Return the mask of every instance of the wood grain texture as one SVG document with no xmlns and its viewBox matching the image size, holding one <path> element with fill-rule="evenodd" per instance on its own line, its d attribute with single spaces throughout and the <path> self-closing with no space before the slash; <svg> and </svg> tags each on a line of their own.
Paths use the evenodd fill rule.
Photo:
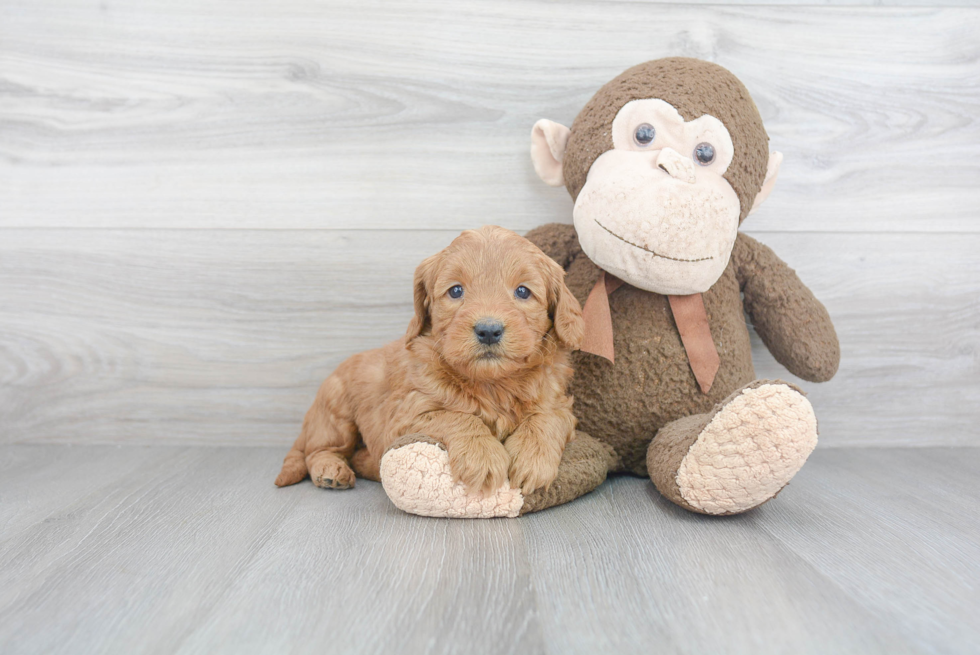
<svg viewBox="0 0 980 655">
<path fill-rule="evenodd" d="M 260 502 L 269 496 L 265 478 L 270 462 L 248 449 L 158 449 L 154 464 L 133 471 L 107 489 L 78 497 L 67 495 L 65 506 L 37 525 L 3 541 L 0 570 L 0 625 L 4 625 L 0 648 L 4 652 L 136 652 L 141 651 L 172 652 L 258 550 L 290 510 L 288 504 Z M 49 629 L 52 616 L 58 616 L 58 630 Z M 82 467 L 74 475 L 84 475 Z"/>
<path fill-rule="evenodd" d="M 661 497 L 647 479 L 615 478 L 588 497 L 545 513 L 521 525 L 528 536 L 532 576 L 547 640 L 553 652 L 680 653 L 907 653 L 916 651 L 894 635 L 890 625 L 838 587 L 836 581 L 803 564 L 796 553 L 758 525 L 759 518 L 780 511 L 778 500 L 749 514 L 722 521 L 691 514 Z M 783 492 L 801 499 L 797 512 L 820 499 L 799 489 L 801 481 Z M 798 477 L 812 475 L 808 467 Z"/>
<path fill-rule="evenodd" d="M 777 190 L 749 225 L 758 231 L 979 231 L 980 227 L 980 9 L 927 7 L 713 6 L 632 2 L 422 2 L 289 0 L 284 2 L 160 0 L 123 4 L 65 0 L 8 0 L 0 10 L 0 227 L 453 229 L 498 222 L 525 230 L 550 220 L 568 220 L 571 204 L 566 194 L 537 181 L 528 158 L 530 127 L 542 116 L 567 123 L 601 84 L 631 65 L 665 55 L 697 56 L 723 64 L 745 80 L 763 114 L 775 148 L 787 155 Z"/>
<path fill-rule="evenodd" d="M 759 525 L 794 551 L 804 562 L 832 580 L 860 604 L 893 626 L 891 634 L 925 652 L 972 652 L 980 641 L 980 627 L 976 620 L 980 599 L 977 583 L 980 578 L 980 506 L 976 485 L 980 461 L 980 449 L 927 449 L 911 451 L 884 449 L 842 450 L 823 452 L 805 479 L 809 494 L 782 494 L 772 503 L 775 511 L 759 514 Z"/>
<path fill-rule="evenodd" d="M 5 419 L 0 441 L 103 443 L 177 443 L 265 445 L 290 444 L 319 384 L 345 357 L 401 336 L 411 316 L 411 276 L 417 261 L 447 244 L 455 234 L 441 231 L 71 231 L 7 230 L 0 246 L 0 306 L 12 308 L 0 315 L 0 403 Z M 757 234 L 794 268 L 830 310 L 841 338 L 843 358 L 840 372 L 832 382 L 818 386 L 793 379 L 756 340 L 757 375 L 795 380 L 809 392 L 821 424 L 821 446 L 892 444 L 977 445 L 977 408 L 980 404 L 980 298 L 975 287 L 980 275 L 980 235 L 791 234 Z"/>
<path fill-rule="evenodd" d="M 344 357 L 399 336 L 410 313 L 408 280 L 416 263 L 444 245 L 462 228 L 493 222 L 521 231 L 547 221 L 570 219 L 571 203 L 564 192 L 542 186 L 528 163 L 528 127 L 541 115 L 568 122 L 599 85 L 630 64 L 671 53 L 709 58 L 732 68 L 752 89 L 777 147 L 788 155 L 776 193 L 745 225 L 797 268 L 831 310 L 842 339 L 844 363 L 836 381 L 809 389 L 821 420 L 822 444 L 976 444 L 980 390 L 977 237 L 980 213 L 980 9 L 943 7 L 751 6 L 575 2 L 416 2 L 208 2 L 150 0 L 126 5 L 71 0 L 11 1 L 0 4 L 0 412 L 5 420 L 0 442 L 281 444 L 291 440 L 318 384 Z M 791 377 L 755 342 L 759 376 Z"/>
<path fill-rule="evenodd" d="M 3 440 L 116 441 L 196 440 L 219 444 L 265 444 L 290 442 L 320 383 L 339 362 L 355 352 L 379 346 L 402 335 L 412 314 L 411 278 L 421 258 L 447 245 L 454 235 L 447 233 L 204 231 L 114 232 L 87 230 L 69 232 L 8 230 L 0 246 L 0 306 L 13 308 L 0 317 L 0 403 L 4 416 Z"/>
<path fill-rule="evenodd" d="M 980 493 L 975 482 L 980 449 L 895 448 L 819 450 L 779 498 L 748 514 L 723 519 L 690 514 L 659 497 L 648 480 L 618 476 L 574 503 L 516 519 L 460 521 L 420 518 L 396 511 L 377 483 L 361 482 L 352 491 L 330 492 L 305 483 L 281 491 L 272 485 L 282 451 L 272 448 L 12 446 L 0 446 L 0 462 L 16 461 L 37 474 L 0 479 L 0 507 L 27 512 L 33 520 L 15 533 L 0 532 L 0 650 L 6 654 L 134 652 L 198 654 L 247 653 L 650 653 L 972 653 L 980 636 L 974 617 L 980 608 L 975 582 L 980 574 Z M 65 484 L 44 493 L 61 502 L 29 507 L 26 494 L 10 492 L 49 484 L 45 468 L 71 453 L 79 465 L 61 473 Z M 123 474 L 103 477 L 102 457 L 114 457 Z M 100 477 L 103 484 L 76 493 L 69 483 L 87 486 L 89 477 Z"/>
<path fill-rule="evenodd" d="M 423 520 L 395 509 L 376 482 L 359 481 L 354 493 L 326 496 L 309 483 L 267 495 L 294 508 L 258 557 L 235 580 L 222 602 L 199 623 L 178 653 L 248 652 L 287 652 L 343 655 L 349 653 L 540 653 L 545 651 L 520 525 L 511 521 Z M 244 624 L 242 616 L 254 617 Z"/>
<path fill-rule="evenodd" d="M 67 498 L 84 497 L 92 493 L 103 493 L 125 475 L 156 462 L 151 462 L 152 452 L 148 449 L 113 446 L 76 447 L 70 445 L 54 448 L 42 445 L 26 445 L 18 448 L 4 450 L 0 463 L 0 530 L 3 539 L 8 539 L 64 507 Z"/>
<path fill-rule="evenodd" d="M 980 431 L 980 1 L 772 0 L 728 3 L 313 0 L 141 0 L 7 0 L 0 4 L 0 653 L 587 653 L 612 652 L 973 653 L 980 642 L 980 533 L 979 448 Z M 661 499 L 647 480 L 617 477 L 573 504 L 515 520 L 441 521 L 398 513 L 374 482 L 336 494 L 304 484 L 280 491 L 271 482 L 320 381 L 346 356 L 400 336 L 411 314 L 410 281 L 415 265 L 464 229 L 494 222 L 520 231 L 572 216 L 568 194 L 539 183 L 528 160 L 528 132 L 541 116 L 567 123 L 600 85 L 630 65 L 669 54 L 706 58 L 732 69 L 750 88 L 785 164 L 774 196 L 744 226 L 789 262 L 827 305 L 841 336 L 843 363 L 829 385 L 804 384 L 820 419 L 821 447 L 778 499 L 747 515 L 722 520 L 691 515 Z M 752 336 L 758 376 L 792 379 Z"/>
</svg>

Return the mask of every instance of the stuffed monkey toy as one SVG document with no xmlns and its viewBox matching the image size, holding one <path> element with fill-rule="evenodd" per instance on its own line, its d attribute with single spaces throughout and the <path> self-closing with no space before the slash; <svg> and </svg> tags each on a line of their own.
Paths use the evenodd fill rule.
<svg viewBox="0 0 980 655">
<path fill-rule="evenodd" d="M 581 351 L 574 354 L 575 373 L 571 386 L 580 431 L 566 449 L 554 484 L 524 497 L 518 492 L 468 503 L 457 500 L 455 513 L 435 511 L 431 499 L 466 493 L 450 481 L 436 451 L 423 456 L 390 450 L 382 467 L 382 481 L 395 504 L 413 513 L 460 516 L 511 516 L 566 502 L 597 487 L 610 471 L 648 476 L 663 496 L 692 512 L 716 515 L 740 514 L 773 498 L 800 469 L 817 443 L 817 420 L 802 390 L 787 382 L 755 379 L 746 313 L 767 348 L 792 374 L 814 383 L 829 380 L 839 367 L 839 343 L 827 311 L 789 267 L 766 246 L 738 231 L 741 222 L 770 195 L 782 157 L 768 151 L 768 138 L 759 113 L 743 84 L 723 67 L 691 58 L 666 58 L 632 67 L 602 87 L 575 118 L 571 128 L 543 119 L 533 126 L 531 153 L 535 171 L 550 186 L 565 186 L 574 201 L 573 224 L 547 224 L 526 235 L 566 270 L 566 284 L 583 305 L 587 332 Z M 411 488 L 395 483 L 414 467 Z"/>
</svg>

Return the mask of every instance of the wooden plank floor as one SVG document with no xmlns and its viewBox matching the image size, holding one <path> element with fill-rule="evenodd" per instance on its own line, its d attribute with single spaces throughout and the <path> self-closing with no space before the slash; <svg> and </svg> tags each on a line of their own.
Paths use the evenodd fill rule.
<svg viewBox="0 0 980 655">
<path fill-rule="evenodd" d="M 660 498 L 647 480 L 617 477 L 575 503 L 516 520 L 468 521 L 425 519 L 400 513 L 387 501 L 379 484 L 361 481 L 352 492 L 326 492 L 306 483 L 280 491 L 272 485 L 283 449 L 183 446 L 78 446 L 19 444 L 0 447 L 0 653 L 601 653 L 969 653 L 980 645 L 980 529 L 979 448 L 822 448 L 776 501 L 740 517 L 717 519 L 688 514 Z"/>
</svg>

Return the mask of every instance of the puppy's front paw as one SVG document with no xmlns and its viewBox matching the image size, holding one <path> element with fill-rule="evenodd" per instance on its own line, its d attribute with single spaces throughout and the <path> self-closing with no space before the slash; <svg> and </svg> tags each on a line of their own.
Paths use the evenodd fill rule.
<svg viewBox="0 0 980 655">
<path fill-rule="evenodd" d="M 328 452 L 320 452 L 310 457 L 307 462 L 311 479 L 315 485 L 322 488 L 341 489 L 352 488 L 355 484 L 355 474 L 345 461 L 335 454 Z"/>
<path fill-rule="evenodd" d="M 561 457 L 561 451 L 537 443 L 532 439 L 523 437 L 519 433 L 511 436 L 504 444 L 512 459 L 509 471 L 509 477 L 512 488 L 520 488 L 525 495 L 529 494 L 539 488 L 550 485 L 558 475 L 558 470 Z"/>
<path fill-rule="evenodd" d="M 495 491 L 505 482 L 510 462 L 510 456 L 502 444 L 492 437 L 480 437 L 469 439 L 457 439 L 447 445 L 450 465 L 454 478 L 464 484 L 471 494 L 480 491 L 489 492 Z"/>
</svg>

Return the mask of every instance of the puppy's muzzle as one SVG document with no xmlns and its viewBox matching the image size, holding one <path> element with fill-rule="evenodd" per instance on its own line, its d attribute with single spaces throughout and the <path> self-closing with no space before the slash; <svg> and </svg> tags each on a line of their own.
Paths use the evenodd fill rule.
<svg viewBox="0 0 980 655">
<path fill-rule="evenodd" d="M 498 343 L 502 338 L 504 331 L 504 326 L 501 321 L 494 319 L 482 319 L 475 324 L 473 329 L 478 341 L 482 344 L 490 346 Z"/>
</svg>

